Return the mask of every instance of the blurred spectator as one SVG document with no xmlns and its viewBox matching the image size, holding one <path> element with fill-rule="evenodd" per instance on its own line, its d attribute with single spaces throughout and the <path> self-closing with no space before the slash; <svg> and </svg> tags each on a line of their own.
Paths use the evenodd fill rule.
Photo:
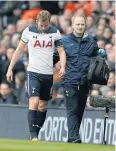
<svg viewBox="0 0 116 151">
<path fill-rule="evenodd" d="M 3 27 L 2 18 L 0 16 L 0 41 L 2 39 L 2 35 Z"/>
<path fill-rule="evenodd" d="M 31 18 L 29 18 L 28 21 L 28 26 L 32 26 L 36 24 L 36 23 L 35 19 Z"/>
<path fill-rule="evenodd" d="M 21 34 L 26 27 L 28 26 L 26 21 L 22 20 L 18 20 L 17 24 L 16 25 L 16 31 Z"/>
<path fill-rule="evenodd" d="M 105 27 L 103 33 L 103 38 L 105 42 L 106 43 L 110 43 L 111 41 L 112 36 L 113 32 L 111 28 L 109 27 Z"/>
<path fill-rule="evenodd" d="M 102 38 L 101 40 L 98 40 L 97 43 L 99 48 L 105 49 L 105 42 Z"/>
<path fill-rule="evenodd" d="M 4 17 L 3 18 L 3 26 L 6 27 L 7 27 L 7 24 L 12 23 L 16 23 L 17 19 L 18 19 L 20 18 L 15 18 L 18 16 L 19 17 L 20 14 L 26 9 L 28 8 L 28 1 L 5 1 L 1 4 L 0 11 L 0 16 Z M 19 9 L 17 13 L 17 7 Z"/>
<path fill-rule="evenodd" d="M 66 30 L 66 34 L 68 34 L 72 33 L 72 29 L 73 30 L 71 26 L 68 26 Z"/>
<path fill-rule="evenodd" d="M 103 17 L 99 19 L 99 25 L 104 26 L 104 27 L 109 25 L 109 21 L 111 21 L 107 18 L 103 18 Z"/>
<path fill-rule="evenodd" d="M 25 72 L 18 72 L 15 76 L 15 84 L 13 93 L 15 96 L 18 103 L 19 104 L 28 104 L 28 97 L 25 87 L 25 81 L 26 79 Z"/>
<path fill-rule="evenodd" d="M 86 20 L 86 30 L 88 34 L 94 37 L 95 37 L 96 33 L 96 27 L 94 25 L 94 18 L 92 16 L 88 16 Z"/>
<path fill-rule="evenodd" d="M 104 27 L 103 25 L 99 25 L 96 30 L 96 34 L 95 39 L 98 40 L 102 39 L 103 35 Z"/>
<path fill-rule="evenodd" d="M 51 21 L 51 25 L 56 26 L 54 27 L 60 28 L 59 25 L 59 16 L 57 15 L 52 15 L 51 18 L 50 23 Z"/>
<path fill-rule="evenodd" d="M 96 10 L 94 11 L 92 11 L 91 15 L 94 19 L 94 24 L 97 28 L 99 22 L 100 12 Z"/>
<path fill-rule="evenodd" d="M 115 44 L 112 48 L 112 50 L 107 53 L 107 57 L 108 61 L 115 62 L 116 49 L 115 51 L 116 47 Z"/>
<path fill-rule="evenodd" d="M 17 2 L 15 1 L 11 2 L 13 1 L 5 1 L 1 4 L 0 11 L 0 16 L 2 17 L 3 15 L 3 24 L 5 28 L 9 22 L 11 15 L 12 17 L 12 12 L 13 10 L 16 6 Z"/>
<path fill-rule="evenodd" d="M 9 83 L 5 82 L 2 82 L 0 86 L 0 105 L 1 103 L 4 104 L 17 104 L 16 99 L 13 94 L 10 86 Z"/>
<path fill-rule="evenodd" d="M 64 98 L 64 94 L 63 89 L 64 88 L 60 87 L 57 92 L 56 100 L 56 104 L 60 107 L 64 107 L 65 105 Z"/>
<path fill-rule="evenodd" d="M 0 57 L 1 59 L 4 58 L 5 55 L 6 57 L 6 52 L 7 50 L 10 46 L 10 42 L 6 40 L 3 39 L 0 43 Z M 5 59 L 3 59 L 3 60 L 4 60 Z"/>
<path fill-rule="evenodd" d="M 108 81 L 107 86 L 101 86 L 100 91 L 102 94 L 102 95 L 106 96 L 108 92 L 108 91 L 113 90 L 115 90 L 115 72 L 113 71 L 111 71 L 109 76 L 109 80 Z"/>
<path fill-rule="evenodd" d="M 113 71 L 111 71 L 109 77 L 108 84 L 107 85 L 109 88 L 114 90 L 115 88 L 115 72 Z"/>
<path fill-rule="evenodd" d="M 115 90 L 109 90 L 106 95 L 107 96 L 115 96 Z"/>
<path fill-rule="evenodd" d="M 92 96 L 96 96 L 101 94 L 100 93 L 99 90 L 93 90 L 95 89 L 91 90 L 91 91 L 90 95 Z"/>
<path fill-rule="evenodd" d="M 112 50 L 113 45 L 111 43 L 107 43 L 105 46 L 105 49 L 107 54 L 111 52 Z"/>
<path fill-rule="evenodd" d="M 54 96 L 54 92 L 53 90 L 53 95 L 52 99 L 48 102 L 48 106 L 57 107 L 65 107 L 65 103 L 64 96 L 63 88 L 61 86 L 57 91 L 57 92 Z M 55 95 L 55 99 L 54 97 Z"/>
<path fill-rule="evenodd" d="M 110 20 L 109 26 L 115 31 L 115 15 L 113 14 L 111 14 L 109 18 Z"/>
<path fill-rule="evenodd" d="M 105 0 L 106 1 L 102 1 L 101 6 L 103 12 L 108 12 L 106 13 L 112 12 L 111 3 L 111 1 Z"/>
<path fill-rule="evenodd" d="M 12 57 L 15 50 L 14 48 L 11 48 L 7 49 L 7 54 L 6 52 L 8 60 L 5 61 L 4 64 L 3 74 L 6 75 L 7 71 L 9 65 Z M 14 67 L 13 72 L 13 74 L 14 78 L 16 74 L 21 71 L 25 72 L 25 67 L 23 63 L 19 60 Z M 5 75 L 5 80 L 6 78 L 6 77 Z"/>
<path fill-rule="evenodd" d="M 62 16 L 59 16 L 59 24 L 61 29 L 63 33 L 66 33 L 66 29 L 70 26 L 70 21 L 67 19 L 66 18 L 63 14 Z"/>
<path fill-rule="evenodd" d="M 11 44 L 14 49 L 16 49 L 20 40 L 21 35 L 19 33 L 15 33 L 15 35 L 14 33 L 11 40 Z"/>
<path fill-rule="evenodd" d="M 0 83 L 6 79 L 6 77 L 4 73 L 5 64 L 8 59 L 7 58 L 6 52 L 8 48 L 10 45 L 9 46 L 9 41 L 5 40 L 2 40 L 0 43 Z"/>
<path fill-rule="evenodd" d="M 11 35 L 7 34 L 5 34 L 3 38 L 3 40 L 8 41 L 12 40 L 11 39 Z"/>
<path fill-rule="evenodd" d="M 24 11 L 21 17 L 21 20 L 23 20 L 27 22 L 29 22 L 27 21 L 31 18 L 36 19 L 36 17 L 39 12 L 40 10 L 41 12 L 41 9 L 37 7 L 32 9 L 26 10 Z"/>
<path fill-rule="evenodd" d="M 16 34 L 16 25 L 14 24 L 9 24 L 7 27 L 7 33 L 12 36 L 15 32 Z"/>
<path fill-rule="evenodd" d="M 88 108 L 92 108 L 91 103 L 90 105 L 90 100 L 91 96 L 96 96 L 101 95 L 100 91 L 97 89 L 91 89 L 89 93 L 89 95 L 87 99 L 86 105 Z"/>
<path fill-rule="evenodd" d="M 113 34 L 112 36 L 112 40 L 111 41 L 113 45 L 115 45 L 116 39 L 116 34 Z"/>
<path fill-rule="evenodd" d="M 101 5 L 99 1 L 92 1 L 92 11 L 97 11 L 101 12 Z"/>
<path fill-rule="evenodd" d="M 86 16 L 90 16 L 92 11 L 92 5 L 91 1 L 87 0 L 88 1 L 77 1 L 79 2 L 74 1 L 70 2 L 70 1 L 66 3 L 64 12 L 65 12 L 69 11 L 73 13 L 79 10 L 80 8 L 80 10 L 84 10 L 84 11 L 86 15 Z"/>
</svg>

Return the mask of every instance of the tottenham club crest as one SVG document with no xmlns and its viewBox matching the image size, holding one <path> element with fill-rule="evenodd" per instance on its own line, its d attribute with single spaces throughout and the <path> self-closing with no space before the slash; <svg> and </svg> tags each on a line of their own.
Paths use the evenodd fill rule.
<svg viewBox="0 0 116 151">
<path fill-rule="evenodd" d="M 35 88 L 33 86 L 32 91 L 32 93 L 35 93 Z"/>
</svg>

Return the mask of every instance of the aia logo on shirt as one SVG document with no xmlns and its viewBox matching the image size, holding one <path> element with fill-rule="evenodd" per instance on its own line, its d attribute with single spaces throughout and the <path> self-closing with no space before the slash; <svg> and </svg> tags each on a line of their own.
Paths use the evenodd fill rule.
<svg viewBox="0 0 116 151">
<path fill-rule="evenodd" d="M 38 40 L 36 40 L 34 44 L 34 49 L 36 47 L 45 48 L 52 47 L 52 41 L 47 41 L 47 42 L 43 40 L 40 44 L 40 41 Z"/>
</svg>

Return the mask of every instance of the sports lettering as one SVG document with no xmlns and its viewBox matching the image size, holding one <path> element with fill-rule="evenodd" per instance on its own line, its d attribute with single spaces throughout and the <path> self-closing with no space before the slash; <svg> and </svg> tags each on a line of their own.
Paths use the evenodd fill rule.
<svg viewBox="0 0 116 151">
<path fill-rule="evenodd" d="M 61 141 L 66 142 L 68 138 L 67 117 L 63 116 L 62 117 L 58 114 L 59 112 L 56 113 L 60 116 L 54 116 L 52 115 L 47 117 L 44 125 L 40 131 L 39 136 L 39 140 L 54 141 Z M 80 134 L 82 141 L 82 142 L 87 143 L 101 144 L 103 140 L 104 123 L 104 119 L 100 118 L 97 118 L 97 114 L 96 117 L 84 117 L 82 122 L 81 125 L 80 130 Z M 116 143 L 116 130 L 115 132 L 116 127 L 116 123 L 114 119 L 110 119 L 110 117 L 107 122 L 106 129 L 106 139 L 108 144 L 110 144 L 115 145 Z M 92 114 L 95 115 L 95 113 Z"/>
<path fill-rule="evenodd" d="M 52 47 L 52 42 L 50 41 L 47 42 L 43 40 L 41 44 L 39 40 L 36 40 L 34 44 L 34 48 L 35 47 L 45 48 Z"/>
</svg>

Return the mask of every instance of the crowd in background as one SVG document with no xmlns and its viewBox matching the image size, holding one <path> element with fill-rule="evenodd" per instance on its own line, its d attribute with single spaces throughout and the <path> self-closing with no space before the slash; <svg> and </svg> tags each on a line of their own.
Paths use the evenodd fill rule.
<svg viewBox="0 0 116 151">
<path fill-rule="evenodd" d="M 13 71 L 14 78 L 12 83 L 9 84 L 6 80 L 6 73 L 13 54 L 20 40 L 22 32 L 27 26 L 31 26 L 35 24 L 36 15 L 43 9 L 48 11 L 52 14 L 51 19 L 51 24 L 55 26 L 60 30 L 62 37 L 67 34 L 72 33 L 71 22 L 71 18 L 74 13 L 83 14 L 87 16 L 86 25 L 86 32 L 94 37 L 97 42 L 99 47 L 105 49 L 107 54 L 107 61 L 109 65 L 110 70 L 110 74 L 107 86 L 93 85 L 90 91 L 87 102 L 87 106 L 90 107 L 89 100 L 91 96 L 101 95 L 106 96 L 115 96 L 115 41 L 116 37 L 115 28 L 115 1 L 91 1 L 93 0 L 86 1 L 82 1 L 78 0 L 78 1 L 36 1 L 0 1 L 0 103 L 15 104 L 28 104 L 28 99 L 26 83 L 26 68 L 28 64 L 28 47 L 26 46 L 24 50 L 24 54 L 16 64 Z M 49 106 L 57 106 L 61 107 L 65 106 L 65 102 L 63 94 L 63 90 L 61 86 L 60 79 L 58 74 L 60 67 L 59 61 L 53 68 L 54 74 L 54 79 L 52 91 L 52 96 L 49 102 Z"/>
</svg>

